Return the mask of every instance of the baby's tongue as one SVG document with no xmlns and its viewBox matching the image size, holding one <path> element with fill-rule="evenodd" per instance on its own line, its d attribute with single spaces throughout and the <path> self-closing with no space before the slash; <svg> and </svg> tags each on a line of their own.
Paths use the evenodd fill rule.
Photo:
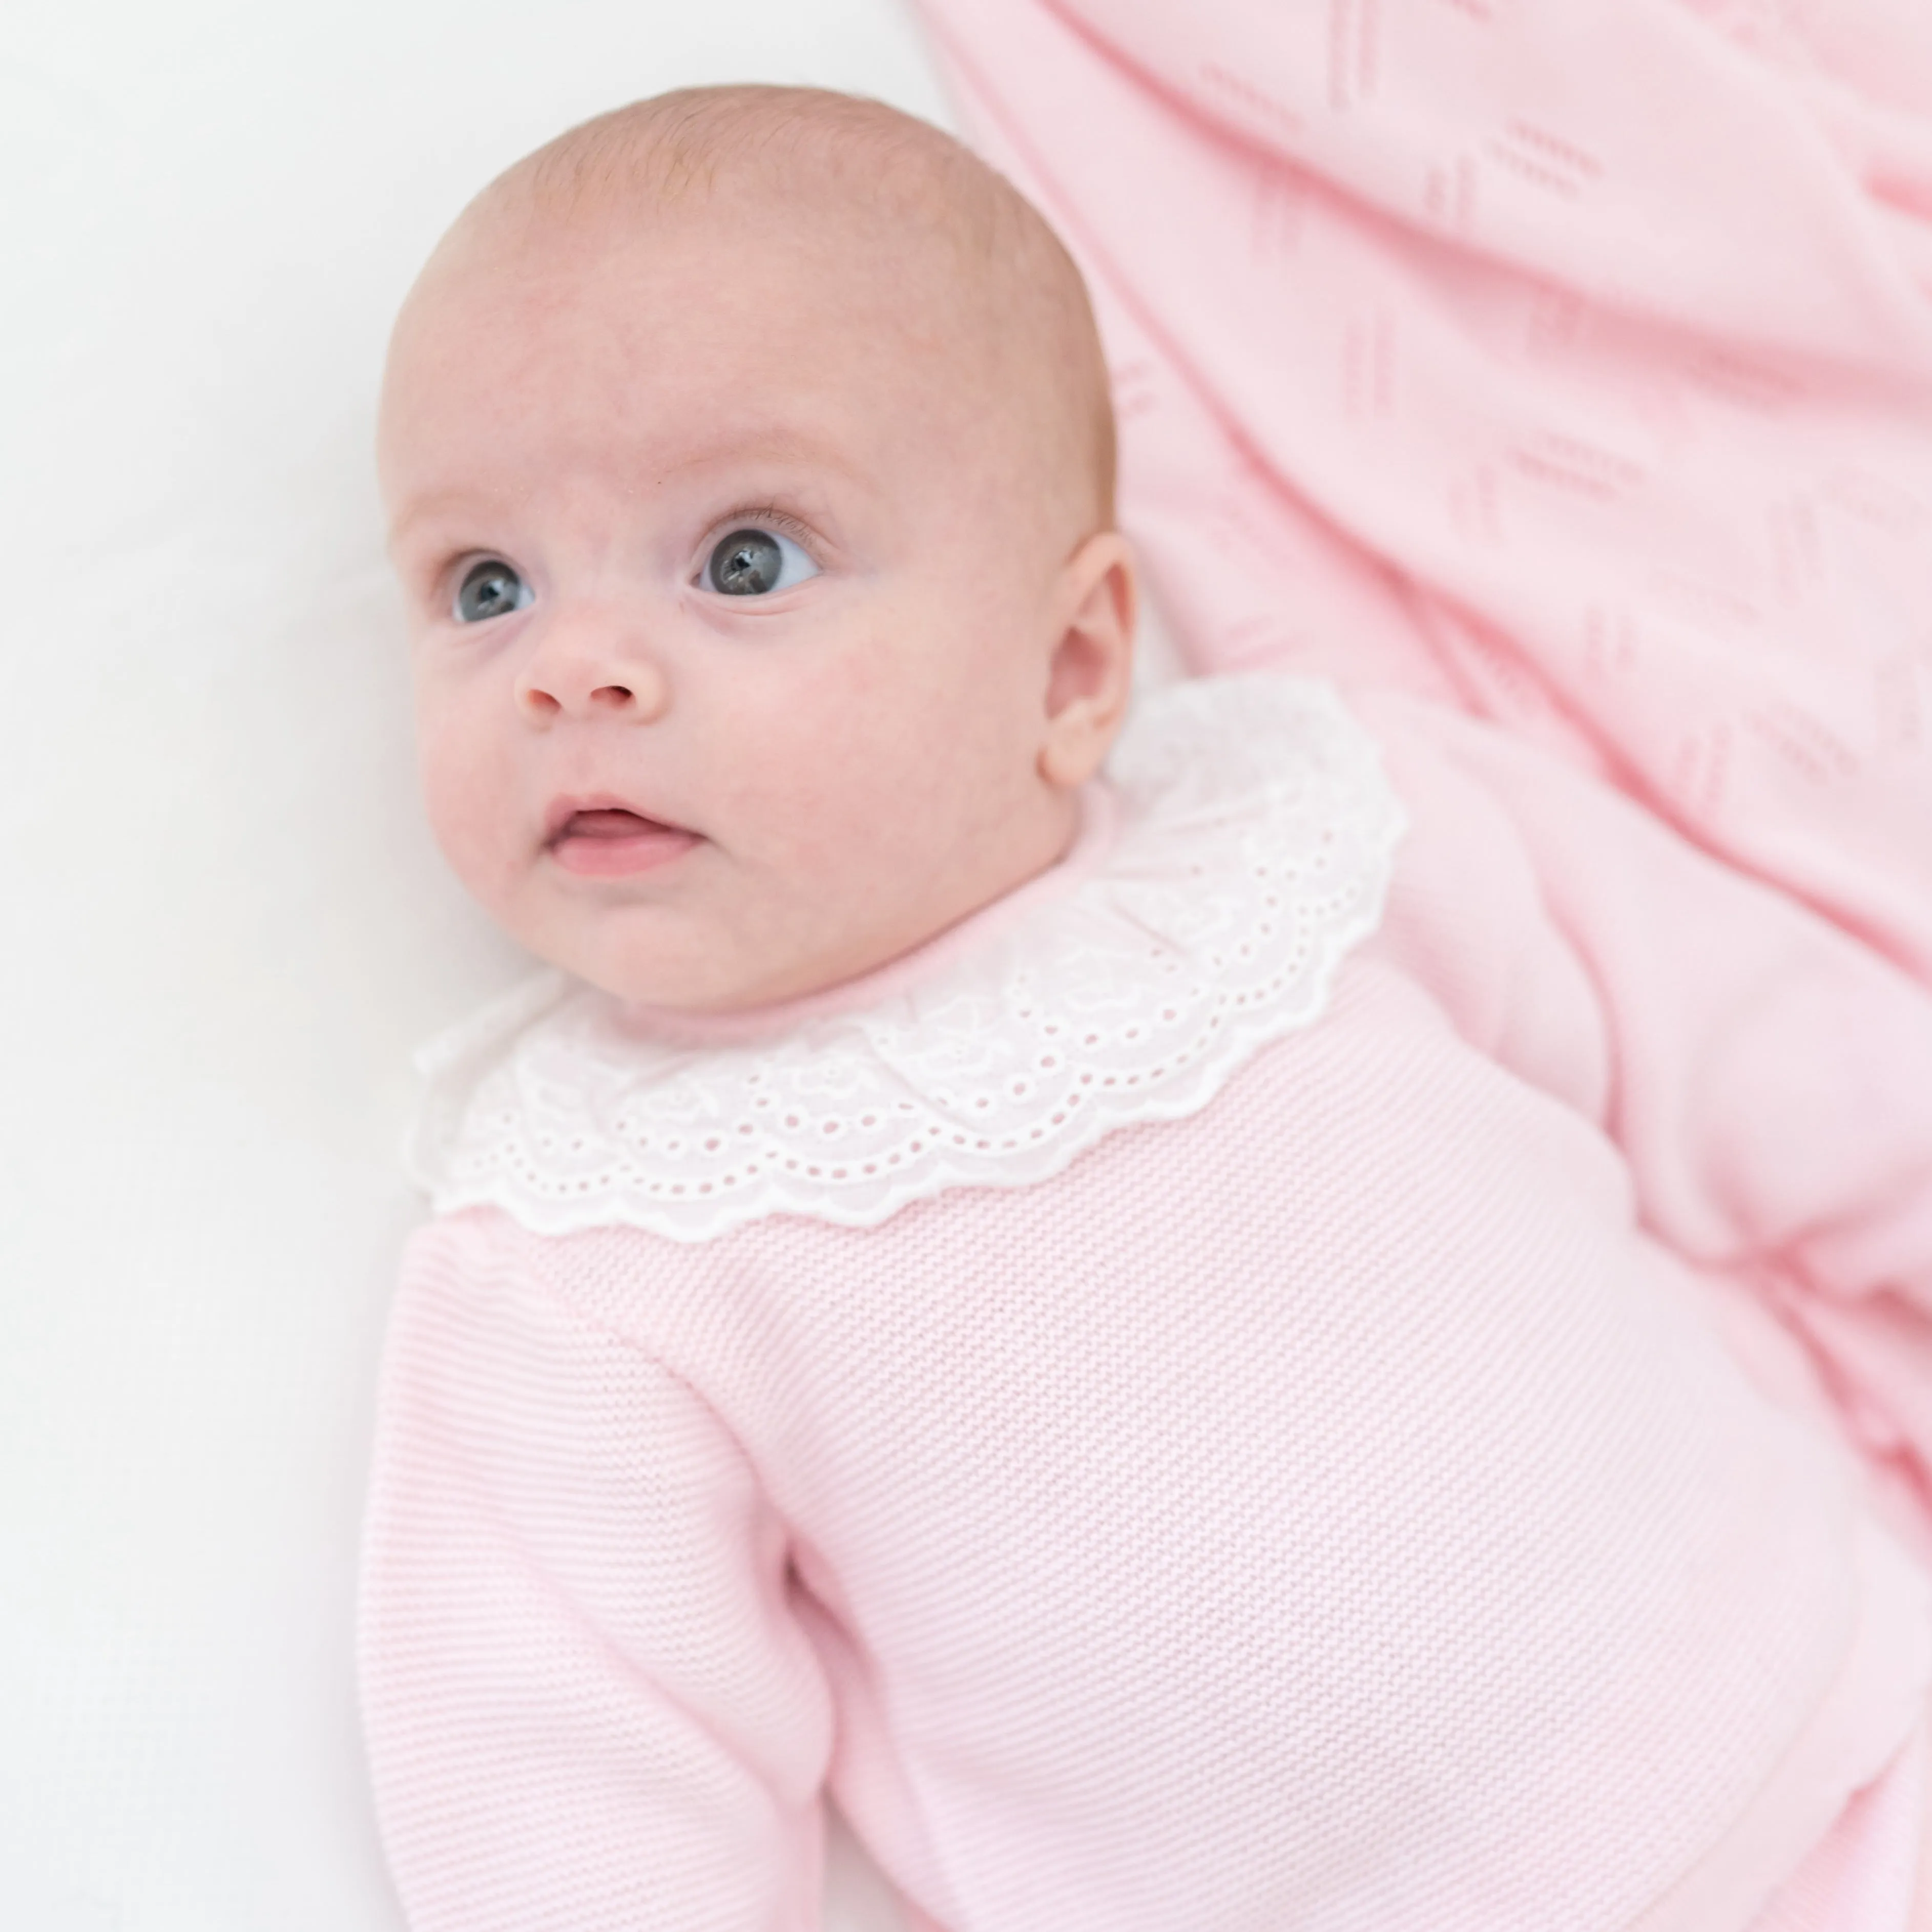
<svg viewBox="0 0 1932 1932">
<path fill-rule="evenodd" d="M 628 836 L 654 827 L 654 823 L 626 808 L 602 808 L 577 812 L 573 814 L 566 827 L 568 836 L 596 838 Z"/>
<path fill-rule="evenodd" d="M 550 848 L 554 860 L 566 872 L 592 878 L 617 878 L 652 871 L 670 863 L 703 842 L 697 834 L 650 819 L 622 807 L 580 810 L 572 815 Z"/>
</svg>

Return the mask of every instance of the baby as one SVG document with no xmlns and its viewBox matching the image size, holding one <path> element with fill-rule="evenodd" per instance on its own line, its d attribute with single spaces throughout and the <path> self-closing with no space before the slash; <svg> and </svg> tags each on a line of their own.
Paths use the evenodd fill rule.
<svg viewBox="0 0 1932 1932">
<path fill-rule="evenodd" d="M 455 871 L 506 928 L 565 973 L 450 1048 L 420 1150 L 440 1215 L 412 1244 L 393 1323 L 368 1540 L 364 1646 L 367 1722 L 384 1834 L 412 1928 L 754 1932 L 816 1922 L 823 1799 L 835 1798 L 922 1924 L 952 1931 L 1699 1931 L 1908 1923 L 1922 1802 L 1928 1594 L 1770 1324 L 1643 1232 L 1644 1159 L 1607 1133 L 1615 1084 L 1643 1062 L 1496 805 L 1515 767 L 1436 724 L 1276 674 L 1177 686 L 1130 704 L 1134 562 L 1114 527 L 1106 374 L 1078 272 L 1022 199 L 946 136 L 879 106 L 801 91 L 740 88 L 662 97 L 575 129 L 492 184 L 438 248 L 398 325 L 383 404 L 380 464 L 413 622 L 428 806 Z"/>
</svg>

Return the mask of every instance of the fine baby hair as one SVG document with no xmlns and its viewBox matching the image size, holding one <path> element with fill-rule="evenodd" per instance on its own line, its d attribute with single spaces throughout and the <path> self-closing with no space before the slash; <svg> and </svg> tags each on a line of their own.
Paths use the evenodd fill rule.
<svg viewBox="0 0 1932 1932">
<path fill-rule="evenodd" d="M 637 104 L 560 137 L 485 190 L 434 254 L 398 322 L 385 391 L 380 464 L 413 626 L 426 792 L 440 844 L 477 900 L 554 969 L 440 1046 L 414 1159 L 436 1213 L 410 1243 L 391 1324 L 364 1548 L 365 1725 L 386 1851 L 416 1932 L 806 1926 L 818 1922 L 826 1805 L 836 1803 L 921 1927 L 948 1931 L 1910 1932 L 1920 1884 L 1932 1628 L 1909 1387 L 1885 1330 L 1932 1291 L 1932 1004 L 1908 964 L 1683 826 L 1570 725 L 1477 702 L 1431 610 L 1438 540 L 1407 496 L 1455 416 L 1442 399 L 1389 427 L 1429 374 L 1347 305 L 1387 255 L 1416 339 L 1457 306 L 1494 264 L 1339 197 L 1300 208 L 1293 247 L 1340 233 L 1360 253 L 1293 282 L 1310 316 L 1335 304 L 1352 433 L 1389 440 L 1345 472 L 1362 530 L 1394 502 L 1382 549 L 1296 504 L 1276 443 L 1282 190 L 1255 144 L 1326 126 L 1285 42 L 1237 87 L 1221 55 L 1142 43 L 1003 2 L 930 10 L 989 140 L 1081 248 L 1088 280 L 1017 188 L 944 136 L 874 104 L 794 89 L 705 89 Z M 1121 523 L 1147 539 L 1194 676 L 1131 698 L 1136 555 L 1118 530 L 1106 339 L 1121 405 Z M 1300 558 L 1331 634 L 1225 620 L 1258 582 L 1292 607 Z M 1438 506 L 1499 574 L 1537 570 L 1450 492 Z M 1642 332 L 1607 335 L 1603 360 L 1653 352 Z"/>
</svg>

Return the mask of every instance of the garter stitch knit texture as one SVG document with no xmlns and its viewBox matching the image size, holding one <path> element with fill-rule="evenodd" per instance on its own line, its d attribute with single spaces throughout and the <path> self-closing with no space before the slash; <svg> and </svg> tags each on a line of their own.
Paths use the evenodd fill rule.
<svg viewBox="0 0 1932 1932">
<path fill-rule="evenodd" d="M 1723 1257 L 1689 1262 L 1657 1238 L 1672 1192 L 1729 1226 L 1737 1268 L 1763 1240 L 1748 1184 L 1704 1201 L 1696 1154 L 1658 1135 L 1628 1160 L 1604 1129 L 1657 1088 L 1654 1042 L 1708 1016 L 1620 1012 L 1613 962 L 1547 910 L 1548 878 L 1498 814 L 1524 758 L 1594 855 L 1593 879 L 1714 891 L 1694 854 L 1620 867 L 1618 842 L 1660 836 L 1634 811 L 1570 811 L 1560 775 L 1480 727 L 1384 706 L 1377 728 L 1413 822 L 1382 931 L 1349 952 L 1319 1020 L 1256 1048 L 1212 1101 L 1184 1117 L 1122 1125 L 1035 1185 L 942 1188 L 868 1228 L 777 1212 L 692 1243 L 627 1225 L 536 1232 L 487 1204 L 446 1215 L 412 1243 L 394 1318 L 368 1538 L 364 1664 L 369 1731 L 386 1842 L 418 1932 L 802 1928 L 816 1922 L 820 1793 L 829 1788 L 926 1922 L 952 1932 L 1736 1932 L 1913 1738 L 1932 1664 L 1923 1576 L 1871 1520 L 1859 1471 L 1826 1422 L 1742 1366 L 1714 1311 Z M 1785 1212 L 1805 1214 L 1780 1172 L 1760 1177 Z"/>
</svg>

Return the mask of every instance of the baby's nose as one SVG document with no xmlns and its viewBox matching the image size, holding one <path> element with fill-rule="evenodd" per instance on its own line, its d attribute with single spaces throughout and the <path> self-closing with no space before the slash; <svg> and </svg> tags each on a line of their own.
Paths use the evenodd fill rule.
<svg viewBox="0 0 1932 1932">
<path fill-rule="evenodd" d="M 585 702 L 590 711 L 620 713 L 639 707 L 637 693 L 630 685 L 612 683 L 596 686 L 588 692 Z M 518 696 L 524 710 L 535 718 L 546 721 L 572 708 L 567 702 L 536 681 L 525 680 L 520 688 Z"/>
<path fill-rule="evenodd" d="M 526 662 L 518 681 L 517 697 L 520 707 L 532 722 L 544 724 L 566 716 L 646 722 L 662 714 L 669 695 L 664 676 L 654 660 L 630 640 L 617 638 L 602 626 L 578 625 L 542 640 Z"/>
</svg>

